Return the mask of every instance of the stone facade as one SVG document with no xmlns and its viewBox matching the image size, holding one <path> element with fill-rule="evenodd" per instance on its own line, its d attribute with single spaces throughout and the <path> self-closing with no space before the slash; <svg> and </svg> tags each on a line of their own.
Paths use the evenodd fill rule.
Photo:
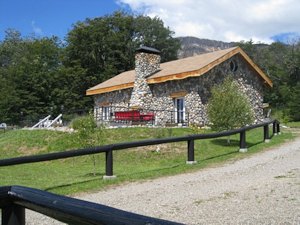
<svg viewBox="0 0 300 225">
<path fill-rule="evenodd" d="M 137 54 L 137 65 L 143 65 L 135 69 L 138 75 L 136 82 L 133 88 L 101 94 L 95 96 L 96 107 L 99 106 L 104 102 L 115 107 L 127 107 L 127 111 L 132 106 L 137 106 L 146 111 L 154 110 L 156 119 L 155 123 L 158 125 L 165 125 L 172 122 L 172 118 L 175 114 L 169 113 L 175 108 L 174 100 L 177 92 L 183 94 L 179 97 L 184 99 L 185 107 L 185 114 L 190 124 L 194 124 L 202 126 L 209 123 L 206 111 L 206 107 L 211 94 L 211 90 L 212 86 L 222 83 L 226 76 L 232 76 L 238 84 L 240 91 L 248 97 L 255 115 L 255 122 L 263 121 L 263 110 L 262 106 L 263 100 L 263 90 L 264 86 L 262 78 L 256 74 L 247 62 L 241 56 L 236 55 L 224 62 L 216 66 L 206 73 L 198 77 L 186 78 L 187 79 L 169 81 L 162 83 L 148 85 L 145 78 L 157 70 L 160 66 L 154 66 L 149 70 L 145 69 L 142 58 L 145 53 Z M 156 54 L 146 59 L 157 63 L 159 59 Z M 97 113 L 103 113 L 99 109 Z"/>
<path fill-rule="evenodd" d="M 146 78 L 150 75 L 154 73 L 159 70 L 160 66 L 160 56 L 161 55 L 157 54 L 142 52 L 138 52 L 135 56 L 135 73 L 136 75 L 133 90 L 131 96 L 130 103 L 130 107 L 133 108 L 137 108 L 142 109 L 146 107 L 151 103 L 152 99 L 152 94 L 148 84 L 147 83 Z"/>
</svg>

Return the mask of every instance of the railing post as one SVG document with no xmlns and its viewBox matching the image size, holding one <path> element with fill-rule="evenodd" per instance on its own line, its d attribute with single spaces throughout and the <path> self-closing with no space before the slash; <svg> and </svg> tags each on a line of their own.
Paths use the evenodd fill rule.
<svg viewBox="0 0 300 225">
<path fill-rule="evenodd" d="M 113 179 L 117 177 L 113 175 L 113 152 L 114 151 L 110 150 L 106 152 L 106 173 L 104 177 L 103 175 L 103 179 Z"/>
<path fill-rule="evenodd" d="M 269 132 L 269 125 L 267 124 L 268 125 L 264 125 L 264 142 L 268 143 L 269 141 L 270 143 Z"/>
<path fill-rule="evenodd" d="M 277 134 L 280 134 L 280 124 L 277 120 Z"/>
<path fill-rule="evenodd" d="M 12 204 L 12 205 L 2 208 L 2 225 L 25 225 L 25 208 L 15 205 Z"/>
<path fill-rule="evenodd" d="M 194 164 L 198 162 L 196 160 L 195 162 L 194 155 L 194 140 L 189 140 L 187 141 L 188 149 L 188 160 L 185 162 L 188 164 Z"/>
<path fill-rule="evenodd" d="M 273 135 L 276 136 L 277 134 L 277 123 L 275 120 L 273 123 Z"/>
<path fill-rule="evenodd" d="M 246 132 L 245 130 L 241 132 L 240 133 L 240 147 L 239 152 L 247 152 L 246 139 Z"/>
</svg>

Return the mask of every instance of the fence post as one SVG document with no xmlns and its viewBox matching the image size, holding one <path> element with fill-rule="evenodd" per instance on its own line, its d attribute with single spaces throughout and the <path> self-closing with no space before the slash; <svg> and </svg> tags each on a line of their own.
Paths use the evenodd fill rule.
<svg viewBox="0 0 300 225">
<path fill-rule="evenodd" d="M 280 131 L 280 124 L 277 120 L 277 134 L 281 134 Z"/>
<path fill-rule="evenodd" d="M 276 136 L 277 134 L 277 123 L 275 120 L 273 123 L 273 135 Z"/>
<path fill-rule="evenodd" d="M 240 147 L 239 152 L 247 152 L 246 139 L 246 131 L 244 130 L 245 131 L 241 131 L 240 134 Z"/>
<path fill-rule="evenodd" d="M 25 208 L 12 204 L 12 205 L 2 208 L 2 225 L 25 225 Z"/>
<path fill-rule="evenodd" d="M 106 152 L 106 173 L 104 177 L 103 175 L 103 179 L 113 179 L 117 177 L 113 175 L 113 151 L 111 150 L 107 151 Z"/>
<path fill-rule="evenodd" d="M 264 125 L 264 142 L 268 143 L 269 141 L 270 143 L 269 132 L 269 125 L 267 124 L 268 125 Z"/>
<path fill-rule="evenodd" d="M 188 161 L 187 159 L 186 164 L 194 164 L 198 162 L 196 160 L 195 162 L 194 155 L 194 140 L 189 140 L 187 141 L 188 149 Z"/>
</svg>

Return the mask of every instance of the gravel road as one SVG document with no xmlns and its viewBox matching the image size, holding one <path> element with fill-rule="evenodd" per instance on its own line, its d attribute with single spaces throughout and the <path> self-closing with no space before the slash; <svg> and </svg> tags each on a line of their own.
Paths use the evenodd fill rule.
<svg viewBox="0 0 300 225">
<path fill-rule="evenodd" d="M 149 216 L 161 218 L 187 224 L 300 224 L 300 136 L 293 141 L 244 159 L 227 163 L 221 166 L 205 169 L 195 172 L 147 181 L 128 184 L 95 193 L 82 194 L 76 197 L 82 199 Z M 47 217 L 29 211 L 28 215 L 28 224 L 62 224 Z"/>
</svg>

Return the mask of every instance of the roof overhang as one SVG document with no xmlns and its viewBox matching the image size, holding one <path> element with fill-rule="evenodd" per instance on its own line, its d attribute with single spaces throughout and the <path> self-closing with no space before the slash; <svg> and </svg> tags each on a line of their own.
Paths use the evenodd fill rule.
<svg viewBox="0 0 300 225">
<path fill-rule="evenodd" d="M 227 53 L 215 60 L 203 67 L 199 69 L 191 71 L 181 72 L 183 73 L 172 74 L 164 76 L 151 78 L 151 76 L 147 79 L 147 83 L 150 84 L 154 84 L 161 83 L 174 80 L 178 80 L 185 79 L 191 77 L 198 77 L 205 74 L 213 68 L 234 56 L 235 55 L 240 54 L 245 60 L 253 69 L 264 81 L 264 82 L 267 86 L 272 87 L 273 85 L 272 81 L 249 57 L 240 47 L 238 47 Z M 134 81 L 129 83 L 102 88 L 96 89 L 90 89 L 86 91 L 86 95 L 93 95 L 105 93 L 124 89 L 131 88 L 134 86 Z"/>
</svg>

